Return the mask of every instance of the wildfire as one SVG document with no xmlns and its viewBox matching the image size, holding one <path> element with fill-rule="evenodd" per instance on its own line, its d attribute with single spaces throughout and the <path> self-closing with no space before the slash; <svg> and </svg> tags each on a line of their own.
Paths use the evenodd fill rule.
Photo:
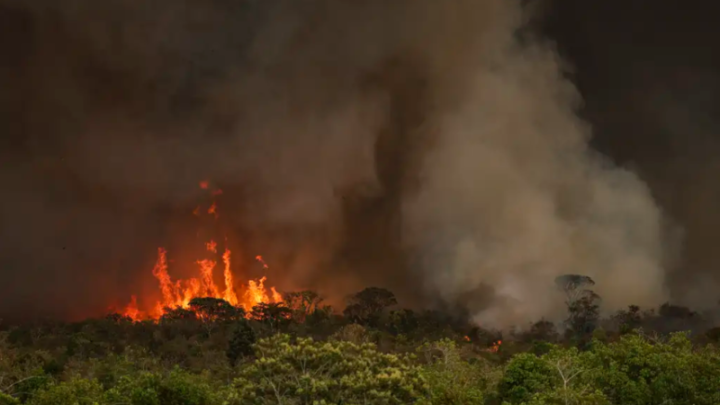
<svg viewBox="0 0 720 405">
<path fill-rule="evenodd" d="M 502 340 L 498 340 L 498 341 L 493 343 L 493 344 L 487 351 L 494 353 L 498 352 L 502 344 Z"/>
<path fill-rule="evenodd" d="M 255 305 L 262 303 L 277 303 L 283 301 L 282 296 L 276 291 L 274 287 L 266 288 L 264 284 L 266 280 L 265 276 L 256 280 L 250 280 L 243 286 L 236 290 L 235 285 L 235 279 L 231 265 L 231 251 L 225 248 L 221 257 L 224 268 L 223 273 L 224 289 L 220 288 L 215 282 L 214 270 L 218 264 L 216 260 L 207 258 L 201 259 L 196 262 L 199 272 L 199 277 L 182 280 L 173 281 L 168 271 L 167 251 L 163 248 L 158 248 L 157 260 L 152 271 L 153 276 L 158 280 L 161 298 L 152 308 L 146 311 L 140 310 L 136 296 L 132 296 L 130 302 L 121 313 L 136 321 L 147 319 L 158 319 L 165 313 L 168 308 L 189 308 L 189 303 L 193 298 L 210 297 L 223 299 L 234 306 L 241 307 L 249 313 Z M 206 251 L 214 255 L 218 255 L 218 245 L 213 239 L 205 243 Z M 214 200 L 207 212 L 217 218 L 217 206 Z M 261 263 L 264 269 L 269 269 L 267 264 L 259 254 L 255 259 Z M 209 182 L 203 180 L 200 184 L 200 189 L 209 189 Z M 222 195 L 222 190 L 217 189 L 212 191 L 212 196 Z M 200 206 L 192 212 L 196 215 L 200 214 Z"/>
</svg>

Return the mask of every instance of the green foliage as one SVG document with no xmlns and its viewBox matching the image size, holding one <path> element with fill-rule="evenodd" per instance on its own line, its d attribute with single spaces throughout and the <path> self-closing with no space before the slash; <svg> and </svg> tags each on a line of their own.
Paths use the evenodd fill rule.
<svg viewBox="0 0 720 405">
<path fill-rule="evenodd" d="M 314 292 L 289 293 L 284 304 L 260 304 L 249 316 L 222 300 L 195 299 L 189 309 L 171 309 L 159 322 L 135 322 L 118 315 L 68 324 L 36 324 L 0 333 L 0 405 L 250 405 L 381 404 L 455 405 L 467 404 L 508 405 L 720 405 L 720 329 L 709 329 L 702 316 L 686 308 L 667 304 L 660 307 L 658 314 L 633 306 L 602 322 L 597 318 L 599 298 L 586 288 L 594 283 L 586 276 L 566 275 L 556 281 L 566 294 L 569 312 L 567 323 L 569 333 L 561 337 L 553 323 L 542 319 L 524 331 L 504 333 L 466 324 L 461 317 L 445 311 L 390 310 L 397 302 L 390 291 L 369 287 L 352 297 L 344 316 L 333 313 Z M 690 321 L 708 332 L 693 337 L 695 348 L 687 334 L 667 334 Z M 487 353 L 491 343 L 503 339 L 498 353 Z M 648 337 L 638 327 L 648 328 L 662 334 Z M 419 357 L 403 355 L 417 349 Z M 698 349 L 698 342 L 715 344 Z M 256 336 L 273 336 L 256 341 Z"/>
<path fill-rule="evenodd" d="M 166 375 L 158 373 L 143 372 L 130 376 L 122 377 L 116 386 L 105 393 L 105 402 L 113 404 L 152 405 L 209 405 L 218 403 L 218 398 L 214 395 L 211 387 L 201 376 L 193 375 L 176 368 Z"/>
<path fill-rule="evenodd" d="M 95 379 L 106 389 L 115 386 L 123 376 L 133 375 L 141 371 L 147 371 L 151 370 L 158 371 L 161 369 L 158 359 L 152 356 L 144 348 L 128 347 L 123 354 L 118 355 L 112 354 L 104 358 L 92 359 L 84 361 L 71 361 L 68 365 L 66 373 L 70 379 L 76 379 L 80 378 Z"/>
<path fill-rule="evenodd" d="M 553 377 L 554 371 L 550 363 L 541 357 L 528 353 L 522 353 L 514 356 L 506 367 L 504 375 L 499 385 L 499 392 L 501 397 L 506 401 L 513 404 L 520 404 L 528 401 L 537 393 L 549 390 L 553 384 Z"/>
<path fill-rule="evenodd" d="M 30 405 L 93 405 L 102 402 L 103 392 L 102 386 L 96 380 L 80 379 L 74 379 L 67 382 L 62 382 L 58 384 L 52 384 L 38 391 L 27 403 Z"/>
<path fill-rule="evenodd" d="M 620 334 L 627 334 L 640 327 L 642 323 L 642 315 L 639 306 L 634 305 L 630 305 L 627 310 L 619 310 L 612 318 Z"/>
<path fill-rule="evenodd" d="M 419 321 L 415 312 L 409 309 L 399 309 L 401 310 L 391 311 L 389 314 L 387 321 L 388 328 L 391 333 L 397 335 L 407 335 L 417 330 L 419 326 Z"/>
<path fill-rule="evenodd" d="M 43 365 L 48 362 L 49 353 L 42 351 L 35 351 L 28 353 L 24 353 L 9 344 L 5 333 L 0 333 L 0 393 L 4 401 L 11 401 L 7 398 L 17 398 L 23 401 L 30 394 L 48 383 L 48 377 L 44 374 Z"/>
<path fill-rule="evenodd" d="M 588 360 L 589 354 L 579 352 L 576 348 L 564 349 L 554 346 L 548 353 L 539 357 L 528 354 L 520 354 L 515 356 L 508 365 L 500 387 L 502 396 L 506 403 L 533 405 L 610 405 L 609 401 L 602 392 L 592 385 L 583 377 L 591 370 L 588 366 Z"/>
<path fill-rule="evenodd" d="M 20 405 L 21 403 L 19 400 L 11 396 L 4 393 L 0 392 L 0 405 Z"/>
<path fill-rule="evenodd" d="M 706 349 L 698 353 L 693 351 L 691 342 L 686 334 L 676 333 L 671 336 L 668 342 L 654 341 L 638 334 L 625 335 L 619 342 L 608 345 L 595 342 L 592 352 L 592 364 L 597 370 L 591 374 L 592 383 L 605 392 L 612 402 L 633 405 L 667 403 L 678 405 L 707 405 L 720 403 L 720 357 L 715 350 Z"/>
<path fill-rule="evenodd" d="M 529 354 L 517 354 L 508 364 L 499 388 L 503 399 L 512 404 L 596 404 L 651 405 L 663 403 L 681 405 L 707 405 L 720 403 L 720 356 L 715 349 L 707 348 L 697 352 L 693 350 L 691 342 L 686 334 L 673 334 L 667 342 L 648 338 L 635 333 L 621 337 L 621 341 L 610 344 L 595 340 L 590 351 L 580 353 L 576 348 L 564 349 L 555 346 L 549 353 L 539 357 Z"/>
<path fill-rule="evenodd" d="M 251 355 L 253 351 L 252 345 L 256 342 L 256 336 L 254 331 L 246 320 L 242 320 L 237 323 L 230 340 L 228 344 L 228 348 L 226 354 L 231 365 L 234 366 L 239 358 Z"/>
<path fill-rule="evenodd" d="M 358 345 L 345 341 L 316 342 L 311 339 L 299 339 L 292 345 L 288 335 L 279 335 L 261 340 L 256 344 L 256 360 L 242 369 L 234 384 L 236 390 L 228 397 L 232 404 L 314 404 L 318 403 L 337 404 L 410 404 L 425 395 L 425 383 L 418 367 L 411 365 L 408 357 L 379 353 L 373 344 Z"/>
<path fill-rule="evenodd" d="M 356 344 L 362 344 L 370 342 L 370 336 L 369 336 L 366 328 L 358 324 L 350 324 L 344 326 L 331 336 L 330 339 L 334 340 L 350 342 Z"/>
<path fill-rule="evenodd" d="M 535 394 L 525 405 L 612 405 L 608 400 L 603 393 L 598 390 L 592 390 L 585 388 L 580 389 L 573 387 L 556 388 L 552 390 Z"/>
<path fill-rule="evenodd" d="M 428 403 L 433 404 L 461 405 L 482 404 L 485 400 L 485 391 L 489 389 L 492 384 L 491 380 L 495 373 L 486 364 L 478 362 L 470 363 L 461 359 L 460 353 L 455 343 L 448 339 L 432 343 L 426 343 L 417 350 L 422 354 L 427 363 L 423 369 L 423 373 L 429 388 L 429 396 Z"/>
</svg>

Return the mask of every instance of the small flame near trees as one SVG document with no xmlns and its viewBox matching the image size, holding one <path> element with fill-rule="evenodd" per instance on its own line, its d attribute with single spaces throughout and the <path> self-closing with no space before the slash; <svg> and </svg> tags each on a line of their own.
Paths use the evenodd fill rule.
<svg viewBox="0 0 720 405">
<path fill-rule="evenodd" d="M 169 273 L 167 250 L 163 248 L 158 248 L 156 262 L 152 270 L 153 275 L 157 281 L 161 298 L 149 308 L 144 310 L 139 306 L 137 296 L 132 296 L 128 305 L 120 313 L 135 321 L 146 320 L 157 320 L 169 311 L 175 309 L 191 309 L 191 300 L 201 298 L 221 299 L 235 307 L 243 308 L 248 315 L 258 304 L 276 304 L 284 302 L 281 294 L 273 287 L 266 288 L 265 283 L 267 279 L 265 276 L 255 280 L 248 280 L 240 288 L 236 288 L 235 275 L 232 270 L 232 253 L 226 246 L 218 261 L 218 244 L 214 240 L 210 240 L 205 243 L 205 250 L 214 258 L 205 258 L 196 261 L 199 276 L 183 280 L 173 280 Z M 222 189 L 212 189 L 209 181 L 201 181 L 199 185 L 201 189 L 208 190 L 214 198 L 208 209 L 203 209 L 199 206 L 193 211 L 193 215 L 200 216 L 205 212 L 217 219 L 219 215 L 215 197 L 222 195 Z M 215 279 L 215 271 L 222 260 L 223 286 L 216 284 Z M 258 255 L 256 259 L 265 269 L 269 268 L 262 256 Z"/>
</svg>

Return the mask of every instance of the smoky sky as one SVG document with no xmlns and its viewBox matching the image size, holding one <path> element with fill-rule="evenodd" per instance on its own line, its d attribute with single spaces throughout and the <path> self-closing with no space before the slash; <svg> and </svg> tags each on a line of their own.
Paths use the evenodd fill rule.
<svg viewBox="0 0 720 405">
<path fill-rule="evenodd" d="M 80 317 L 99 313 L 153 287 L 151 271 L 157 246 L 167 247 L 180 277 L 206 237 L 226 238 L 238 258 L 237 273 L 252 278 L 263 273 L 251 258 L 261 253 L 269 263 L 268 280 L 282 290 L 313 288 L 335 301 L 366 286 L 388 287 L 407 305 L 462 305 L 481 323 L 523 322 L 559 310 L 551 279 L 567 271 L 592 275 L 609 309 L 635 303 L 649 307 L 670 298 L 699 305 L 714 302 L 712 287 L 697 294 L 695 288 L 714 285 L 713 226 L 716 75 L 710 38 L 698 11 L 598 1 L 522 5 L 512 0 L 440 1 L 123 1 L 14 2 L 0 1 L 0 118 L 3 197 L 0 260 L 3 317 Z M 202 179 L 223 190 L 219 220 L 197 220 L 190 212 L 209 198 L 197 185 Z M 691 27 L 677 35 L 671 25 Z"/>
<path fill-rule="evenodd" d="M 720 56 L 717 43 L 718 27 L 711 14 L 715 3 L 708 1 L 690 1 L 682 4 L 670 1 L 603 1 L 577 2 L 558 0 L 549 7 L 542 23 L 545 33 L 556 39 L 560 50 L 574 65 L 573 78 L 584 98 L 583 116 L 594 126 L 593 146 L 620 164 L 633 169 L 651 188 L 653 196 L 669 218 L 676 222 L 681 240 L 679 261 L 669 269 L 668 285 L 673 300 L 700 307 L 717 305 L 717 288 L 720 275 L 714 243 L 718 236 L 718 216 L 715 209 L 720 197 L 715 176 L 717 170 L 720 84 Z"/>
</svg>

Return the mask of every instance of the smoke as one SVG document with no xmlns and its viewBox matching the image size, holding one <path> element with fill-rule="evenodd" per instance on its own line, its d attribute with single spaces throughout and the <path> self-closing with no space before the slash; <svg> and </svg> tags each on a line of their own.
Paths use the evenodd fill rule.
<svg viewBox="0 0 720 405">
<path fill-rule="evenodd" d="M 186 249 L 195 232 L 187 218 L 200 197 L 197 182 L 206 178 L 226 190 L 221 205 L 222 230 L 250 256 L 261 252 L 271 264 L 269 280 L 281 289 L 314 288 L 334 299 L 371 284 L 391 288 L 404 303 L 436 302 L 468 306 L 479 323 L 504 326 L 558 313 L 558 296 L 551 288 L 554 275 L 577 272 L 593 277 L 608 309 L 634 303 L 647 306 L 664 300 L 664 232 L 662 216 L 645 185 L 632 172 L 612 165 L 587 146 L 592 130 L 575 115 L 581 100 L 551 45 L 518 31 L 528 20 L 520 2 L 501 0 L 440 2 L 436 1 L 183 1 L 142 2 L 77 0 L 63 3 L 6 4 L 3 9 L 17 42 L 2 45 L 10 57 L 0 76 L 10 91 L 2 96 L 3 132 L 12 134 L 1 175 L 10 199 L 3 199 L 2 260 L 4 301 L 29 313 L 81 314 L 127 296 L 146 281 L 156 245 Z"/>
<path fill-rule="evenodd" d="M 716 58 L 718 27 L 711 15 L 715 4 L 711 1 L 695 1 L 692 7 L 678 7 L 674 4 L 653 2 L 645 0 L 576 2 L 563 0 L 552 0 L 553 12 L 543 25 L 544 30 L 558 40 L 559 49 L 576 65 L 575 79 L 585 101 L 581 114 L 592 123 L 596 134 L 592 142 L 594 147 L 625 165 L 631 165 L 652 190 L 653 195 L 669 217 L 682 226 L 684 236 L 682 257 L 666 276 L 673 302 L 692 306 L 717 309 L 720 274 L 717 270 L 720 263 L 714 242 L 719 236 L 719 217 L 715 214 L 720 195 L 714 176 L 720 151 L 717 134 L 719 129 L 720 59 Z"/>
</svg>

